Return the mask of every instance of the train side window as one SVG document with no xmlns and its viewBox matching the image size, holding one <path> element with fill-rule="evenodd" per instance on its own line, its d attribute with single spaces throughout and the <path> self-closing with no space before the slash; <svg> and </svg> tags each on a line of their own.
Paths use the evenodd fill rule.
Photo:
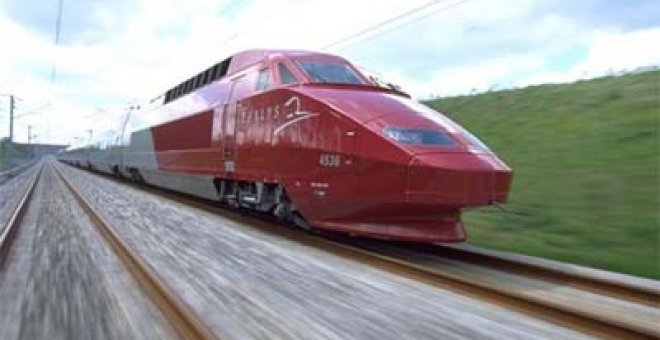
<svg viewBox="0 0 660 340">
<path fill-rule="evenodd" d="M 199 74 L 193 79 L 195 79 L 194 82 L 193 89 L 196 89 L 202 86 L 202 80 L 203 74 Z"/>
<path fill-rule="evenodd" d="M 210 83 L 211 81 L 211 74 L 210 70 L 206 70 L 203 74 L 203 84 L 205 85 Z"/>
<path fill-rule="evenodd" d="M 230 57 L 228 58 L 227 58 L 220 63 L 220 72 L 218 76 L 218 78 L 220 78 L 226 75 L 231 61 L 233 59 Z"/>
<path fill-rule="evenodd" d="M 210 81 L 213 81 L 219 78 L 219 76 L 220 66 L 217 64 L 210 69 Z"/>
<path fill-rule="evenodd" d="M 282 85 L 292 84 L 293 83 L 297 83 L 298 81 L 297 79 L 289 69 L 287 66 L 282 63 L 278 63 L 278 69 L 280 77 L 280 81 Z"/>
<path fill-rule="evenodd" d="M 270 70 L 266 68 L 259 71 L 256 87 L 256 90 L 265 90 L 270 88 L 271 87 L 271 83 Z"/>
</svg>

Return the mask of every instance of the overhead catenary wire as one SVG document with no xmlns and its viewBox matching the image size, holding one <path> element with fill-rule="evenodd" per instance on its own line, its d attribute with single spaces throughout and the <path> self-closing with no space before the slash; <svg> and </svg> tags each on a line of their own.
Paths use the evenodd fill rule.
<svg viewBox="0 0 660 340">
<path fill-rule="evenodd" d="M 228 35 L 222 40 L 219 43 L 221 46 L 230 44 L 234 42 L 238 38 L 253 30 L 257 26 L 253 25 L 249 25 L 248 27 L 238 28 L 240 29 L 235 30 L 232 34 Z M 268 10 L 265 14 L 254 20 L 256 22 L 261 22 L 259 23 L 267 22 L 268 19 L 273 16 L 273 10 Z M 232 8 L 236 6 L 229 6 Z"/>
<path fill-rule="evenodd" d="M 58 0 L 57 12 L 55 26 L 54 49 L 56 49 L 60 42 L 61 24 L 63 8 L 63 0 Z M 53 87 L 56 82 L 57 74 L 57 59 L 55 55 L 54 55 L 52 63 L 50 80 Z"/>
<path fill-rule="evenodd" d="M 447 0 L 434 0 L 395 16 L 357 32 L 344 37 L 322 47 L 321 50 L 327 50 L 353 40 L 351 44 L 344 46 L 342 49 L 349 47 L 358 42 L 366 39 L 370 39 L 374 37 L 408 25 L 416 21 L 438 13 L 442 11 L 447 10 L 465 2 L 470 0 L 461 0 L 439 8 L 419 17 L 415 17 L 411 20 L 406 21 L 400 24 L 385 30 L 381 31 L 376 34 L 371 35 L 366 38 L 358 39 L 360 37 L 379 28 L 400 20 L 409 16 L 438 4 L 439 3 L 449 1 Z"/>
<path fill-rule="evenodd" d="M 34 114 L 45 109 L 50 107 L 51 105 L 51 103 L 47 103 L 34 108 L 27 110 L 19 115 L 17 115 L 13 118 L 19 118 L 27 115 Z"/>
<path fill-rule="evenodd" d="M 58 0 L 57 4 L 55 24 L 54 28 L 55 32 L 53 42 L 53 51 L 51 67 L 50 78 L 50 84 L 51 92 L 53 93 L 55 86 L 57 82 L 57 48 L 60 44 L 61 34 L 62 19 L 63 13 L 64 0 Z M 51 103 L 53 99 L 51 93 L 47 106 L 52 108 Z M 37 110 L 34 110 L 29 113 L 32 113 Z"/>
</svg>

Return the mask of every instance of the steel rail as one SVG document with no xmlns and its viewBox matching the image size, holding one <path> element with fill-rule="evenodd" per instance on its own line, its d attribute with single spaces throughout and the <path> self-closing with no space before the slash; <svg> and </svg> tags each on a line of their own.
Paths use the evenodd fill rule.
<svg viewBox="0 0 660 340">
<path fill-rule="evenodd" d="M 141 258 L 138 254 L 133 251 L 82 195 L 78 191 L 60 171 L 55 163 L 54 167 L 57 174 L 88 216 L 99 232 L 128 269 L 144 291 L 160 310 L 180 336 L 185 339 L 218 339 L 213 333 L 185 303 L 180 299 L 174 293 Z"/>
<path fill-rule="evenodd" d="M 0 268 L 2 268 L 6 260 L 9 255 L 11 246 L 17 234 L 28 208 L 30 200 L 40 178 L 43 165 L 37 170 L 17 204 L 12 214 L 2 230 L 0 234 Z"/>
<path fill-rule="evenodd" d="M 578 270 L 572 270 L 540 263 L 533 263 L 521 258 L 511 257 L 484 250 L 442 245 L 414 247 L 427 253 L 464 262 L 470 263 L 527 276 L 534 277 L 548 281 L 560 282 L 586 291 L 590 291 L 597 294 L 609 296 L 621 300 L 626 300 L 634 303 L 658 308 L 660 301 L 660 290 L 654 287 L 622 281 L 607 277 L 584 273 Z"/>
<path fill-rule="evenodd" d="M 478 298 L 515 310 L 560 324 L 586 333 L 609 338 L 625 338 L 656 339 L 660 338 L 660 331 L 656 325 L 651 325 L 627 322 L 614 315 L 605 314 L 597 310 L 585 310 L 579 303 L 569 305 L 541 296 L 526 293 L 503 284 L 491 284 L 470 277 L 396 258 L 392 256 L 384 255 L 335 241 L 329 241 L 342 252 L 352 256 L 349 252 L 354 252 L 356 258 L 371 262 L 384 269 L 390 269 L 394 272 L 434 285 Z"/>
<path fill-rule="evenodd" d="M 272 221 L 266 221 L 262 218 L 233 212 L 219 206 L 210 204 L 210 201 L 152 186 L 121 182 L 125 185 L 163 197 L 237 222 L 246 227 L 301 243 L 318 249 L 408 278 L 465 295 L 561 325 L 584 333 L 606 338 L 655 339 L 660 338 L 660 330 L 654 325 L 646 325 L 630 323 L 595 310 L 582 310 L 579 303 L 570 306 L 545 298 L 535 297 L 504 285 L 493 285 L 461 275 L 380 254 L 338 241 L 314 236 L 295 230 L 274 226 Z M 104 175 L 117 181 L 114 177 Z"/>
</svg>

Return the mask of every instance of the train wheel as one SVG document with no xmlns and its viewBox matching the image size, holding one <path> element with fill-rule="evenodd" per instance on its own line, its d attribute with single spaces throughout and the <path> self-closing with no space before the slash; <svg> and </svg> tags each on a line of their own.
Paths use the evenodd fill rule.
<svg viewBox="0 0 660 340">
<path fill-rule="evenodd" d="M 313 229 L 304 218 L 304 217 L 297 212 L 295 212 L 291 214 L 291 222 L 297 227 L 306 231 L 311 232 Z"/>
<path fill-rule="evenodd" d="M 113 166 L 112 171 L 114 176 L 118 178 L 123 178 L 123 176 L 118 166 Z"/>
<path fill-rule="evenodd" d="M 130 168 L 130 173 L 131 181 L 135 182 L 136 183 L 141 183 L 139 184 L 145 183 L 145 181 L 143 177 L 140 173 L 138 169 L 132 168 L 131 170 Z"/>
<path fill-rule="evenodd" d="M 273 214 L 279 221 L 287 223 L 296 228 L 304 230 L 310 233 L 317 233 L 317 229 L 310 225 L 302 215 L 296 208 L 295 204 L 291 201 L 283 187 L 279 186 L 275 190 L 276 199 L 275 200 L 276 204 L 272 212 Z"/>
<path fill-rule="evenodd" d="M 283 222 L 287 222 L 291 220 L 293 210 L 292 208 L 292 204 L 287 194 L 285 189 L 279 184 L 274 191 L 274 195 L 275 205 L 273 209 L 273 214 L 279 221 Z"/>
</svg>

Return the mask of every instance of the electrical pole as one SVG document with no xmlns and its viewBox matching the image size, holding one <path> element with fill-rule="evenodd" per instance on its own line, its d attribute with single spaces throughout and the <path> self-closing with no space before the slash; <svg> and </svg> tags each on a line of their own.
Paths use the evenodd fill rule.
<svg viewBox="0 0 660 340">
<path fill-rule="evenodd" d="M 30 125 L 28 125 L 28 144 L 31 144 L 32 138 L 32 126 Z"/>
</svg>

